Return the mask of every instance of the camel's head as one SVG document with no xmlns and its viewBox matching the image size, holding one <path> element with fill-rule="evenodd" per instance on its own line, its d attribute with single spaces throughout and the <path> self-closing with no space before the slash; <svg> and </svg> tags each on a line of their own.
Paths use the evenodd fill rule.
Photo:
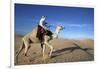
<svg viewBox="0 0 100 69">
<path fill-rule="evenodd" d="M 63 30 L 64 28 L 65 27 L 61 25 L 57 25 L 57 29 L 59 30 Z"/>
</svg>

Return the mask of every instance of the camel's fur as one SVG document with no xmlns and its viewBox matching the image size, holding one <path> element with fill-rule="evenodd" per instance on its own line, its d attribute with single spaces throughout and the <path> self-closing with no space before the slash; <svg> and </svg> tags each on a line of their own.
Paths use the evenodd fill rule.
<svg viewBox="0 0 100 69">
<path fill-rule="evenodd" d="M 26 55 L 28 50 L 29 50 L 30 45 L 30 41 L 34 43 L 40 42 L 39 41 L 37 37 L 36 39 L 36 35 L 37 31 L 36 33 L 37 30 L 33 31 L 29 33 L 22 38 L 22 42 L 20 43 L 22 43 L 18 52 L 16 56 L 17 57 L 22 50 L 24 48 L 25 48 L 24 53 Z M 50 36 L 46 35 L 44 36 L 43 49 L 43 58 L 44 56 L 45 46 L 48 46 L 50 48 L 50 52 L 49 56 L 51 56 L 53 50 L 53 46 L 52 45 L 51 46 L 49 42 L 50 40 Z M 51 35 L 52 37 L 51 41 L 52 40 L 55 38 L 57 38 L 60 31 L 63 30 L 64 27 L 60 25 L 59 24 L 56 28 L 56 32 Z M 49 41 L 48 42 L 48 40 L 49 40 Z"/>
</svg>

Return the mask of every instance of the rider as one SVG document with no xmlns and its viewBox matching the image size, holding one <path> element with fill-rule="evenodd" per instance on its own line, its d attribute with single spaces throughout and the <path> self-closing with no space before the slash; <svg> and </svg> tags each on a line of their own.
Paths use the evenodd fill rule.
<svg viewBox="0 0 100 69">
<path fill-rule="evenodd" d="M 42 16 L 39 22 L 37 33 L 36 37 L 39 38 L 40 41 L 44 41 L 43 40 L 44 35 L 48 29 L 47 23 L 45 22 L 46 18 L 46 16 Z"/>
<path fill-rule="evenodd" d="M 48 30 L 47 25 L 46 21 L 45 23 L 46 17 L 47 16 L 42 16 L 40 20 L 39 24 L 44 30 Z"/>
</svg>

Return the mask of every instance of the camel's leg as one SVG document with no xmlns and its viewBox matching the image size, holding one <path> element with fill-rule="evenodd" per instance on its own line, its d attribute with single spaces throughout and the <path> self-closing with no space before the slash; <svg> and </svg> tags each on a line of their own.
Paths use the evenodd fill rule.
<svg viewBox="0 0 100 69">
<path fill-rule="evenodd" d="M 43 58 L 45 55 L 45 48 L 46 48 L 44 44 L 43 45 Z"/>
<path fill-rule="evenodd" d="M 53 46 L 51 45 L 47 42 L 44 43 L 50 48 L 50 51 L 49 56 L 53 55 L 52 54 L 53 48 Z"/>
<path fill-rule="evenodd" d="M 20 53 L 23 49 L 25 47 L 24 44 L 23 39 L 21 42 L 21 45 L 17 54 L 16 55 L 16 63 L 18 63 L 18 57 Z"/>
<path fill-rule="evenodd" d="M 41 51 L 43 56 L 43 53 L 44 51 L 43 52 L 44 48 L 43 50 L 44 46 L 43 48 L 44 44 L 45 43 L 41 43 Z"/>
<path fill-rule="evenodd" d="M 16 56 L 17 57 L 21 51 L 22 51 L 24 47 L 24 43 L 22 39 L 21 44 L 21 45 L 18 52 Z"/>
<path fill-rule="evenodd" d="M 52 54 L 53 48 L 53 46 L 49 44 L 48 39 L 48 37 L 46 35 L 44 38 L 44 44 L 48 46 L 50 48 L 50 52 L 49 56 L 53 55 Z"/>
<path fill-rule="evenodd" d="M 25 47 L 24 54 L 26 56 L 27 56 L 27 52 L 29 48 L 29 42 L 26 40 L 24 40 Z"/>
<path fill-rule="evenodd" d="M 42 41 L 41 46 L 42 50 L 43 48 L 44 43 Z"/>
</svg>

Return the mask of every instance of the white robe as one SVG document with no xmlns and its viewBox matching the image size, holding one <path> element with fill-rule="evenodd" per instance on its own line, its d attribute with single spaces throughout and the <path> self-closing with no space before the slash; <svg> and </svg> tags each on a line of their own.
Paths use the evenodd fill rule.
<svg viewBox="0 0 100 69">
<path fill-rule="evenodd" d="M 47 27 L 45 25 L 45 18 L 41 18 L 39 24 L 39 25 L 45 29 L 46 31 L 47 29 Z"/>
</svg>

